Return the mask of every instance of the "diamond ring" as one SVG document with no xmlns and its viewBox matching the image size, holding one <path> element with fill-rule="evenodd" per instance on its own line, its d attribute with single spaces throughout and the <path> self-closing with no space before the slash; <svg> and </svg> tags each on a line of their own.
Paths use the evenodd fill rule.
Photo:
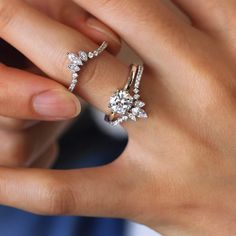
<svg viewBox="0 0 236 236">
<path fill-rule="evenodd" d="M 111 110 L 111 114 L 109 115 L 105 115 L 105 119 L 110 125 L 115 126 L 116 126 L 128 120 L 137 121 L 138 118 L 142 118 L 144 119 L 149 117 L 143 108 L 146 104 L 144 102 L 140 100 L 140 95 L 139 93 L 140 85 L 144 69 L 144 67 L 140 65 L 139 66 L 135 65 L 131 65 L 130 75 L 124 89 L 118 90 L 110 97 L 109 105 L 108 106 Z M 131 91 L 132 86 L 133 90 Z"/>
<path fill-rule="evenodd" d="M 108 46 L 108 44 L 107 42 L 103 42 L 100 47 L 96 50 L 92 52 L 89 52 L 81 51 L 78 53 L 67 53 L 68 59 L 70 62 L 68 66 L 69 71 L 70 70 L 72 79 L 71 83 L 69 87 L 69 91 L 73 92 L 78 82 L 78 78 L 81 67 L 82 66 L 89 60 L 94 58 L 98 56 L 103 52 L 105 51 Z"/>
</svg>

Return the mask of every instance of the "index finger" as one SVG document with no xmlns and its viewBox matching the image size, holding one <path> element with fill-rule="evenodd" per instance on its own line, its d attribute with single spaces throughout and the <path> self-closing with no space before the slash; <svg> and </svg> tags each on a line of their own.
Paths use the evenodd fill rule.
<svg viewBox="0 0 236 236">
<path fill-rule="evenodd" d="M 7 42 L 11 44 L 20 51 L 50 77 L 67 86 L 71 83 L 70 73 L 67 67 L 68 63 L 67 52 L 75 52 L 81 50 L 90 51 L 96 49 L 97 45 L 77 31 L 53 20 L 40 13 L 22 2 L 14 1 L 14 4 L 0 0 L 0 17 L 1 35 Z M 129 73 L 127 66 L 117 60 L 115 57 L 108 53 L 104 53 L 102 56 L 89 62 L 80 72 L 79 83 L 77 90 L 83 98 L 102 110 L 106 112 L 109 96 L 118 88 L 122 88 Z"/>
</svg>

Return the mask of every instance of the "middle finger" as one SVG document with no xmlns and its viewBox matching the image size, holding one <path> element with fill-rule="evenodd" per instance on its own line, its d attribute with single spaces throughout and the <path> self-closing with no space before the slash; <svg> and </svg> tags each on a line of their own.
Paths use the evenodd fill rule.
<svg viewBox="0 0 236 236">
<path fill-rule="evenodd" d="M 97 47 L 95 44 L 78 32 L 47 17 L 25 4 L 15 1 L 15 5 L 4 1 L 0 1 L 0 14 L 1 37 L 20 51 L 42 70 L 45 73 L 59 82 L 68 86 L 71 81 L 70 74 L 67 68 L 67 52 L 83 50 L 88 51 Z M 97 107 L 105 111 L 107 108 L 107 100 L 116 88 L 122 88 L 128 75 L 128 67 L 120 62 L 108 53 L 104 53 L 102 57 L 90 62 L 87 69 L 84 67 L 80 74 L 79 89 L 80 95 Z M 4 13 L 1 9 L 4 8 Z"/>
</svg>

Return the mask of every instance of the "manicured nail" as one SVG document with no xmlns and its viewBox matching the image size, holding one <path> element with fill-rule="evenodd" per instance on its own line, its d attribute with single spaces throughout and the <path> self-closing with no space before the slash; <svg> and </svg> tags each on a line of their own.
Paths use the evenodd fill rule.
<svg viewBox="0 0 236 236">
<path fill-rule="evenodd" d="M 96 19 L 92 17 L 89 17 L 86 22 L 87 22 L 88 27 L 89 27 L 105 35 L 119 45 L 121 45 L 121 42 L 119 38 L 110 28 L 106 26 Z"/>
<path fill-rule="evenodd" d="M 40 114 L 42 116 L 51 120 L 61 120 L 65 119 L 72 118 L 78 115 L 80 111 L 80 105 L 79 101 L 76 97 L 76 96 L 69 92 L 64 90 L 50 90 L 37 95 L 33 98 L 33 107 L 36 113 Z"/>
</svg>

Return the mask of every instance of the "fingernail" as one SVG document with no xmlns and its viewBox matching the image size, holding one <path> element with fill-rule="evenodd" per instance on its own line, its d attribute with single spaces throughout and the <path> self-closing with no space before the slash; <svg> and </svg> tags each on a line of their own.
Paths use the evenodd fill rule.
<svg viewBox="0 0 236 236">
<path fill-rule="evenodd" d="M 61 120 L 65 119 L 72 118 L 78 115 L 80 111 L 80 105 L 79 101 L 76 97 L 76 96 L 71 93 L 67 91 L 61 90 L 50 90 L 37 95 L 33 98 L 33 107 L 35 111 L 35 112 L 46 118 L 50 119 Z"/>
<path fill-rule="evenodd" d="M 96 19 L 92 17 L 89 17 L 86 22 L 87 22 L 87 26 L 105 35 L 115 42 L 116 43 L 120 45 L 121 45 L 121 43 L 120 39 L 110 28 L 106 26 L 102 23 Z"/>
</svg>

